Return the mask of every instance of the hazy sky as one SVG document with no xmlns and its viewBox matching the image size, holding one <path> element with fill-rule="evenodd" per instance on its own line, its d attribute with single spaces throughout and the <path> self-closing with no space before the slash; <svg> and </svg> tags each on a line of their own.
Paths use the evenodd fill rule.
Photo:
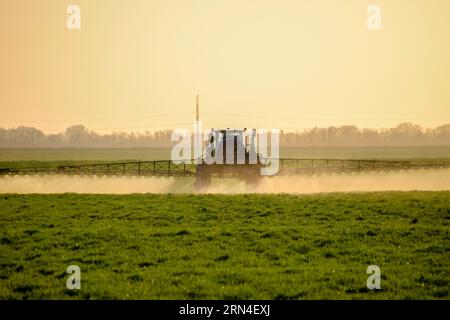
<svg viewBox="0 0 450 320">
<path fill-rule="evenodd" d="M 139 131 L 179 127 L 191 128 L 195 109 L 195 94 L 200 94 L 202 119 L 205 127 L 272 127 L 290 129 L 320 126 L 351 124 L 368 127 L 389 127 L 404 121 L 411 121 L 427 127 L 433 127 L 450 121 L 450 1 L 446 0 L 192 0 L 38 0 L 0 0 L 0 127 L 34 126 L 48 132 L 57 132 L 72 124 L 84 124 L 89 128 L 104 132 L 116 130 Z M 367 8 L 371 3 L 381 7 L 382 30 L 370 31 L 366 28 Z M 81 30 L 67 30 L 68 4 L 77 4 L 81 10 Z"/>
</svg>

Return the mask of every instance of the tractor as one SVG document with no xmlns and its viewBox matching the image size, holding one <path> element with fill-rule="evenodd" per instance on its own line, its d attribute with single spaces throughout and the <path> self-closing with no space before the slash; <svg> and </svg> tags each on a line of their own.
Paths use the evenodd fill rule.
<svg viewBox="0 0 450 320">
<path fill-rule="evenodd" d="M 256 150 L 256 128 L 249 131 L 246 128 L 242 129 L 211 129 L 206 144 L 205 152 L 201 158 L 197 159 L 196 172 L 196 180 L 195 185 L 197 189 L 202 189 L 208 186 L 211 182 L 212 176 L 227 177 L 235 177 L 240 178 L 251 184 L 257 183 L 261 177 L 260 171 L 263 166 L 261 162 L 261 156 Z"/>
</svg>

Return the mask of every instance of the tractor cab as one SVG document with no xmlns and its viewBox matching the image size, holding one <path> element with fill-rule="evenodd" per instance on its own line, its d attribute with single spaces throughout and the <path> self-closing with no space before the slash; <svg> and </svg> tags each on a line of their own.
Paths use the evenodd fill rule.
<svg viewBox="0 0 450 320">
<path fill-rule="evenodd" d="M 254 128 L 250 133 L 246 128 L 242 129 L 232 129 L 228 128 L 226 129 L 211 129 L 206 145 L 204 157 L 205 161 L 210 164 L 212 163 L 219 164 L 252 164 L 250 163 L 256 164 L 258 158 L 255 143 L 256 131 Z"/>
<path fill-rule="evenodd" d="M 229 177 L 234 177 L 241 178 L 248 182 L 253 183 L 259 179 L 261 166 L 260 157 L 256 150 L 256 129 L 249 130 L 245 129 L 216 129 L 212 128 L 210 132 L 206 144 L 205 152 L 200 163 L 196 166 L 196 186 L 202 188 L 210 184 L 212 176 Z"/>
</svg>

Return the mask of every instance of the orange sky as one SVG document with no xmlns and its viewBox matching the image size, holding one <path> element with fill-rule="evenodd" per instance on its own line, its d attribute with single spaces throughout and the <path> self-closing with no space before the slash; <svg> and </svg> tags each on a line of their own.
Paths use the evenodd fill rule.
<svg viewBox="0 0 450 320">
<path fill-rule="evenodd" d="M 72 124 L 81 124 L 101 132 L 117 130 L 140 131 L 179 127 L 191 128 L 195 109 L 195 94 L 200 93 L 202 119 L 205 127 L 273 127 L 291 130 L 308 127 L 350 124 L 367 127 L 390 127 L 407 120 L 430 128 L 450 121 L 450 0 L 397 0 L 393 1 L 333 0 L 86 0 L 56 1 L 0 0 L 0 127 L 33 126 L 48 132 L 57 132 Z M 382 31 L 369 31 L 366 26 L 368 4 L 379 4 L 382 15 Z M 66 27 L 66 7 L 73 3 L 81 7 L 81 30 L 70 31 Z"/>
</svg>

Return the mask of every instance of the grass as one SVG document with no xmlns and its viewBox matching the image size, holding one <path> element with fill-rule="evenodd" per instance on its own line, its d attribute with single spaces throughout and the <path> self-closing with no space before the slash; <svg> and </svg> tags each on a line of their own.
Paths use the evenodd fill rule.
<svg viewBox="0 0 450 320">
<path fill-rule="evenodd" d="M 149 149 L 128 149 L 124 148 L 122 149 L 0 149 L 0 168 L 14 168 L 37 167 L 44 167 L 66 165 L 91 164 L 94 163 L 108 163 L 125 161 L 148 160 L 159 160 L 170 159 L 170 149 L 163 149 L 159 148 Z"/>
<path fill-rule="evenodd" d="M 392 192 L 310 195 L 119 195 L 0 195 L 0 299 L 299 299 L 448 299 L 450 275 L 450 192 Z M 366 288 L 367 267 L 373 264 L 380 266 L 382 274 L 381 291 L 371 291 Z M 73 264 L 81 267 L 81 290 L 66 290 L 66 268 Z"/>
<path fill-rule="evenodd" d="M 0 149 L 0 168 L 46 167 L 51 166 L 81 164 L 143 160 L 166 160 L 170 159 L 171 150 L 162 148 L 144 149 L 122 148 L 124 149 Z M 292 158 L 311 158 L 316 159 L 320 158 L 339 159 L 381 159 L 385 160 L 412 159 L 418 160 L 423 159 L 450 159 L 450 146 L 442 147 L 339 147 L 332 148 L 330 147 L 292 148 L 281 148 L 280 153 L 281 157 Z"/>
<path fill-rule="evenodd" d="M 93 148 L 89 149 L 83 148 L 74 149 L 70 148 L 56 148 L 54 149 L 0 149 L 0 161 L 4 162 L 11 161 L 56 161 L 109 161 L 132 160 L 138 159 L 141 160 L 160 160 L 170 158 L 170 149 L 160 148 L 150 148 L 146 149 L 130 148 L 114 148 L 110 149 L 106 148 Z"/>
</svg>

